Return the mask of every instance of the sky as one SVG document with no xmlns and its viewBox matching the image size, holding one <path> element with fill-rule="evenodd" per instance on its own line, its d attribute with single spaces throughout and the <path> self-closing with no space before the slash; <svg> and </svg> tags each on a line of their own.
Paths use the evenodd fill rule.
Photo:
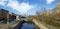
<svg viewBox="0 0 60 29">
<path fill-rule="evenodd" d="M 16 14 L 35 14 L 37 10 L 38 11 L 42 11 L 41 7 L 42 8 L 46 8 L 44 9 L 49 10 L 55 8 L 56 6 L 57 1 L 60 1 L 60 0 L 0 0 L 0 9 L 4 9 L 10 11 L 8 12 L 12 12 Z"/>
</svg>

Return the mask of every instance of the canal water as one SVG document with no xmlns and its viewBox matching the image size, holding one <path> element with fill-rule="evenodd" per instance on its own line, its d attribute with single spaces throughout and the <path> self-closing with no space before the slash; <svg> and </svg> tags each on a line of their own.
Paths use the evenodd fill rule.
<svg viewBox="0 0 60 29">
<path fill-rule="evenodd" d="M 22 27 L 19 29 L 35 29 L 35 25 L 31 22 L 32 23 L 23 23 Z M 21 18 L 21 20 L 29 21 L 28 20 L 30 19 L 25 18 Z"/>
<path fill-rule="evenodd" d="M 21 28 L 22 29 L 35 29 L 35 27 L 33 23 L 24 23 Z"/>
</svg>

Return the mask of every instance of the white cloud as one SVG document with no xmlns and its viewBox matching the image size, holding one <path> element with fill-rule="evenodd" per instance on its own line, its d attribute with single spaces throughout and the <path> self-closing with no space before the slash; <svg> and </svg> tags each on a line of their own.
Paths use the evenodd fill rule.
<svg viewBox="0 0 60 29">
<path fill-rule="evenodd" d="M 0 2 L 0 5 L 5 5 L 5 3 L 4 2 Z"/>
<path fill-rule="evenodd" d="M 0 0 L 0 5 L 1 5 L 13 8 L 13 9 L 18 11 L 19 12 L 24 13 L 31 9 L 35 7 L 37 5 L 29 5 L 27 1 L 27 3 L 24 2 L 20 3 L 16 0 Z M 6 2 L 8 2 L 7 4 L 6 6 Z"/>
<path fill-rule="evenodd" d="M 5 5 L 8 0 L 0 0 L 0 5 L 6 6 Z"/>
<path fill-rule="evenodd" d="M 54 1 L 56 0 L 46 0 L 48 5 L 49 4 L 50 4 Z"/>
<path fill-rule="evenodd" d="M 30 5 L 29 4 L 24 2 L 22 3 L 20 3 L 16 0 L 12 1 L 14 0 L 9 0 L 8 4 L 6 5 L 9 7 L 11 7 L 16 10 L 22 13 L 24 13 L 31 9 L 35 7 L 36 6 Z"/>
<path fill-rule="evenodd" d="M 0 0 L 0 5 L 5 5 L 4 1 Z"/>
</svg>

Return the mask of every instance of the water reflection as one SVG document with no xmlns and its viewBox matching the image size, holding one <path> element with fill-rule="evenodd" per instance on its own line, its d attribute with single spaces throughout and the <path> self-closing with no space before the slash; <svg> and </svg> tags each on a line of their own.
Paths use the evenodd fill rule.
<svg viewBox="0 0 60 29">
<path fill-rule="evenodd" d="M 24 23 L 22 27 L 20 28 L 23 29 L 35 29 L 35 28 L 34 24 L 30 23 Z"/>
</svg>

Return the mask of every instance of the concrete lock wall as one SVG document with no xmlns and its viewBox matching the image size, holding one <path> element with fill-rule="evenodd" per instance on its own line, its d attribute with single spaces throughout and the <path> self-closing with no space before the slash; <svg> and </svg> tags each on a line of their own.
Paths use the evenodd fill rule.
<svg viewBox="0 0 60 29">
<path fill-rule="evenodd" d="M 35 25 L 39 27 L 39 29 L 49 29 L 47 28 L 38 21 L 39 20 L 33 19 L 33 23 L 34 21 Z"/>
<path fill-rule="evenodd" d="M 19 20 L 19 15 L 17 15 L 16 18 L 16 20 Z"/>
</svg>

